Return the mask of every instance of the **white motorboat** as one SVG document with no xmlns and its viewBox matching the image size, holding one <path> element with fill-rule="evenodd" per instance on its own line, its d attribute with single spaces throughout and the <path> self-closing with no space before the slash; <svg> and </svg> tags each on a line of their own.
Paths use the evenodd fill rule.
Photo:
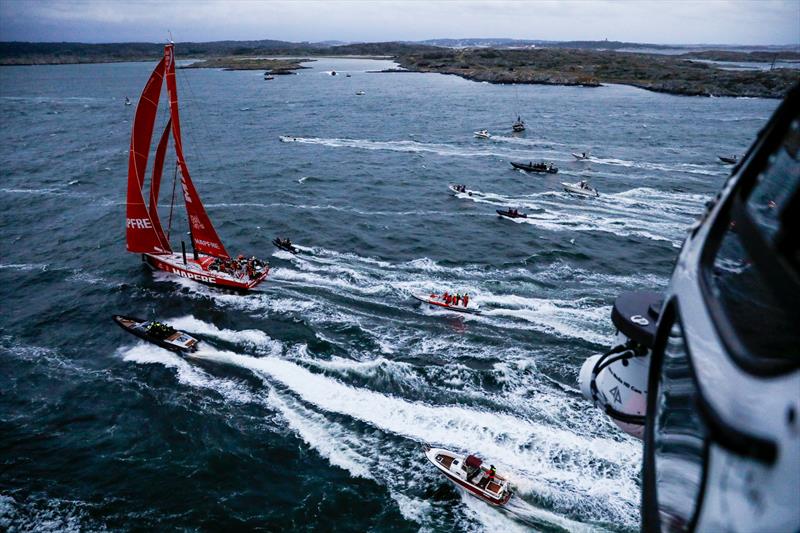
<svg viewBox="0 0 800 533">
<path fill-rule="evenodd" d="M 576 153 L 575 153 L 570 154 L 578 160 L 589 160 L 591 156 L 588 153 L 584 152 L 580 154 Z"/>
<path fill-rule="evenodd" d="M 513 494 L 512 487 L 507 479 L 496 474 L 492 464 L 488 469 L 481 459 L 474 455 L 463 456 L 445 449 L 425 446 L 425 455 L 434 466 L 451 481 L 471 494 L 495 506 L 505 506 Z"/>
<path fill-rule="evenodd" d="M 485 129 L 474 132 L 474 136 L 477 138 L 483 138 L 487 139 L 491 138 L 491 134 L 486 130 Z"/>
<path fill-rule="evenodd" d="M 364 92 L 366 91 L 360 90 L 355 93 L 355 94 L 361 96 L 359 95 L 363 95 L 367 94 Z"/>
<path fill-rule="evenodd" d="M 466 194 L 472 196 L 473 191 L 466 188 L 466 186 L 464 185 L 450 184 L 452 185 L 448 185 L 449 190 L 451 190 L 455 195 L 462 194 Z"/>
<path fill-rule="evenodd" d="M 590 197 L 599 197 L 598 191 L 590 186 L 585 180 L 573 184 L 562 182 L 562 186 L 566 192 L 573 194 Z"/>
</svg>

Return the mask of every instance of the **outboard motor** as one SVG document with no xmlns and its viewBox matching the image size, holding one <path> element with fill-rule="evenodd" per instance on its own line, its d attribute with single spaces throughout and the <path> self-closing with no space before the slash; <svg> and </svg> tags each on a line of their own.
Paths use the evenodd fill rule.
<svg viewBox="0 0 800 533">
<path fill-rule="evenodd" d="M 649 291 L 623 293 L 617 298 L 612 309 L 612 321 L 617 329 L 615 344 L 609 351 L 591 357 L 584 362 L 579 375 L 579 381 L 582 394 L 610 417 L 622 431 L 641 439 L 643 435 L 647 400 L 647 383 L 650 360 L 650 352 L 654 344 L 656 328 L 663 297 L 660 293 Z"/>
</svg>

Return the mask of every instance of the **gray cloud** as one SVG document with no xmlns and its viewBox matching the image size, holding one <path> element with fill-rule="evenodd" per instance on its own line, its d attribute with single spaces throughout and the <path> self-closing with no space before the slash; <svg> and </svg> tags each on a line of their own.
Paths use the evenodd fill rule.
<svg viewBox="0 0 800 533">
<path fill-rule="evenodd" d="M 108 42 L 135 41 L 164 42 L 170 30 L 176 41 L 271 39 L 298 41 L 340 40 L 357 41 L 413 40 L 442 37 L 502 37 L 555 40 L 596 40 L 600 39 L 673 44 L 702 43 L 733 44 L 800 44 L 800 0 L 708 0 L 704 1 L 548 0 L 524 1 L 501 0 L 399 1 L 340 1 L 172 0 L 117 2 L 102 0 L 0 0 L 0 40 Z"/>
</svg>

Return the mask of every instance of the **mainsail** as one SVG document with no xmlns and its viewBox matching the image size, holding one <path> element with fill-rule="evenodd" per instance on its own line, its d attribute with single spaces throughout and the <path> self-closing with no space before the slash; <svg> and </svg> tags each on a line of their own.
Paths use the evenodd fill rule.
<svg viewBox="0 0 800 533">
<path fill-rule="evenodd" d="M 139 253 L 164 254 L 172 252 L 159 220 L 157 209 L 161 178 L 170 130 L 173 137 L 193 246 L 198 252 L 221 258 L 229 257 L 206 212 L 190 176 L 183 153 L 178 109 L 173 44 L 167 44 L 165 48 L 163 57 L 154 70 L 140 98 L 134 119 L 129 158 L 126 233 L 128 251 Z M 170 118 L 161 137 L 156 152 L 149 198 L 149 206 L 145 205 L 143 189 L 154 125 L 164 77 L 169 99 Z"/>
<path fill-rule="evenodd" d="M 126 216 L 126 238 L 128 251 L 138 253 L 167 253 L 171 251 L 167 242 L 161 239 L 163 232 L 158 224 L 158 220 L 153 220 L 145 204 L 142 192 L 156 114 L 161 91 L 165 62 L 163 58 L 154 70 L 144 89 L 135 113 L 130 144 Z"/>
<path fill-rule="evenodd" d="M 205 210 L 190 176 L 183 153 L 179 118 L 177 89 L 175 75 L 174 52 L 173 45 L 168 43 L 165 47 L 165 57 L 164 55 L 167 92 L 169 99 L 170 112 L 175 150 L 181 174 L 181 182 L 194 248 L 198 251 L 210 255 L 223 258 L 230 258 L 215 230 Z"/>
</svg>

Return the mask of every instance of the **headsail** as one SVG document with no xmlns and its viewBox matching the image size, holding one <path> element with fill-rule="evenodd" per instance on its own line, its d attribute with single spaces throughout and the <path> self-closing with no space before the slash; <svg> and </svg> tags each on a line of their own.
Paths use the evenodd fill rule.
<svg viewBox="0 0 800 533">
<path fill-rule="evenodd" d="M 229 256 L 215 230 L 204 208 L 196 189 L 193 184 L 183 155 L 177 97 L 177 89 L 175 76 L 174 49 L 172 43 L 165 46 L 164 65 L 166 77 L 167 92 L 169 100 L 173 136 L 176 154 L 181 174 L 181 183 L 195 249 L 200 252 L 217 257 L 228 258 Z"/>
<path fill-rule="evenodd" d="M 142 191 L 154 126 L 164 72 L 165 59 L 162 59 L 155 68 L 143 91 L 136 110 L 133 124 L 129 154 L 129 161 L 126 214 L 126 238 L 128 251 L 138 253 L 169 253 L 168 243 L 161 239 L 163 232 L 157 224 L 157 217 L 154 222 L 145 204 Z"/>
<path fill-rule="evenodd" d="M 156 152 L 153 169 L 153 174 L 150 188 L 149 207 L 150 216 L 163 248 L 172 251 L 162 227 L 159 218 L 157 207 L 165 156 L 168 143 L 171 126 L 171 121 L 169 119 L 162 135 Z"/>
</svg>

